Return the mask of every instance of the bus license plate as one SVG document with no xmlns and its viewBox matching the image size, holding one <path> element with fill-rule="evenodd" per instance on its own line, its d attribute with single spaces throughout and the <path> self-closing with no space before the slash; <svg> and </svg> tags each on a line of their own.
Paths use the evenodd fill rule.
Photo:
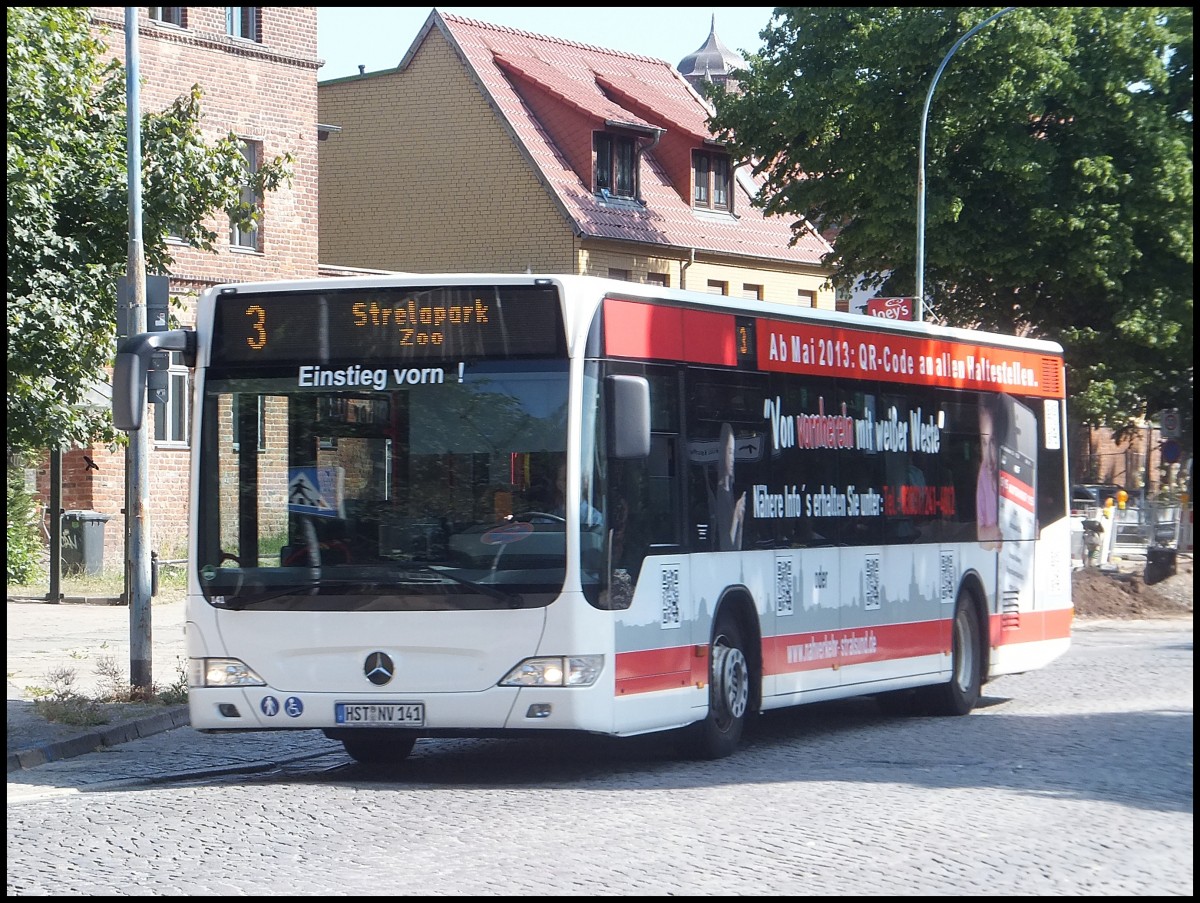
<svg viewBox="0 0 1200 903">
<path fill-rule="evenodd" d="M 424 703 L 389 703 L 335 703 L 335 722 L 340 725 L 389 725 L 412 728 L 424 726 L 425 718 Z"/>
</svg>

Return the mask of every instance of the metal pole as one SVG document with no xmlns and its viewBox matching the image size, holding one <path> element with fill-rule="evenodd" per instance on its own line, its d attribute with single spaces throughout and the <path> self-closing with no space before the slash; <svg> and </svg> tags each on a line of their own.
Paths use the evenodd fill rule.
<svg viewBox="0 0 1200 903">
<path fill-rule="evenodd" d="M 992 15 L 960 37 L 942 60 L 931 82 L 923 108 L 919 144 L 919 169 L 917 183 L 917 225 L 915 301 L 914 320 L 918 322 L 922 321 L 924 316 L 924 256 L 925 234 L 925 168 L 926 146 L 926 126 L 934 90 L 941 75 L 952 56 L 963 43 L 982 28 L 999 17 L 1016 9 L 1009 7 Z"/>
<path fill-rule="evenodd" d="M 125 456 L 126 472 L 126 594 L 130 618 L 130 683 L 135 696 L 148 698 L 153 690 L 150 603 L 151 573 L 147 537 L 148 515 L 148 443 L 145 429 L 131 430 Z M 138 8 L 126 8 L 127 164 L 129 227 L 127 274 L 128 294 L 128 316 L 125 321 L 131 335 L 143 334 L 147 327 L 145 264 L 142 240 L 139 60 L 138 49 Z"/>
<path fill-rule="evenodd" d="M 49 523 L 49 549 L 50 553 L 49 572 L 49 591 L 46 602 L 57 604 L 63 600 L 63 594 L 61 588 L 62 566 L 62 459 L 63 453 L 61 447 L 55 446 L 50 449 L 50 501 L 48 513 Z"/>
</svg>

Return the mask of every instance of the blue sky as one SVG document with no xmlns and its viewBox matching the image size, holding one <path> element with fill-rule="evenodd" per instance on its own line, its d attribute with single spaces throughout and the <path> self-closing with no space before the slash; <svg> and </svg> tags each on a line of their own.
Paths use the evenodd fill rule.
<svg viewBox="0 0 1200 903">
<path fill-rule="evenodd" d="M 732 51 L 756 51 L 761 43 L 757 34 L 769 23 L 773 7 L 720 7 L 708 8 L 652 7 L 437 7 L 440 11 L 564 39 L 662 59 L 674 65 L 705 43 L 715 14 L 717 36 Z M 318 7 L 318 56 L 327 62 L 318 72 L 319 81 L 356 75 L 360 64 L 369 72 L 396 67 L 407 51 L 434 6 L 422 7 Z"/>
</svg>

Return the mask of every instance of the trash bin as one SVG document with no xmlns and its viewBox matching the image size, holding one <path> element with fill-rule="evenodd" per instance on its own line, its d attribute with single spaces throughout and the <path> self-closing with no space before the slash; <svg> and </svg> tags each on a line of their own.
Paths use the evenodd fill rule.
<svg viewBox="0 0 1200 903">
<path fill-rule="evenodd" d="M 1147 549 L 1147 559 L 1143 577 L 1146 584 L 1151 585 L 1158 583 L 1177 573 L 1177 549 L 1161 546 L 1152 546 Z"/>
<path fill-rule="evenodd" d="M 78 510 L 64 511 L 62 523 L 62 559 L 65 571 L 69 573 L 84 572 L 89 575 L 98 575 L 102 573 L 104 557 L 104 539 L 105 525 L 111 517 L 94 511 Z"/>
</svg>

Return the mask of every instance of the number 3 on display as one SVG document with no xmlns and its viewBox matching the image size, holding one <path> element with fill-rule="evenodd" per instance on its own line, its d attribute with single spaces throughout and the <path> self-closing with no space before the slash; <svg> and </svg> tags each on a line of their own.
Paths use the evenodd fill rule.
<svg viewBox="0 0 1200 903">
<path fill-rule="evenodd" d="M 246 338 L 248 345 L 255 350 L 261 350 L 265 347 L 267 340 L 265 325 L 265 310 L 260 306 L 256 304 L 248 307 L 245 311 L 246 315 L 254 318 L 252 326 L 255 335 Z"/>
</svg>

